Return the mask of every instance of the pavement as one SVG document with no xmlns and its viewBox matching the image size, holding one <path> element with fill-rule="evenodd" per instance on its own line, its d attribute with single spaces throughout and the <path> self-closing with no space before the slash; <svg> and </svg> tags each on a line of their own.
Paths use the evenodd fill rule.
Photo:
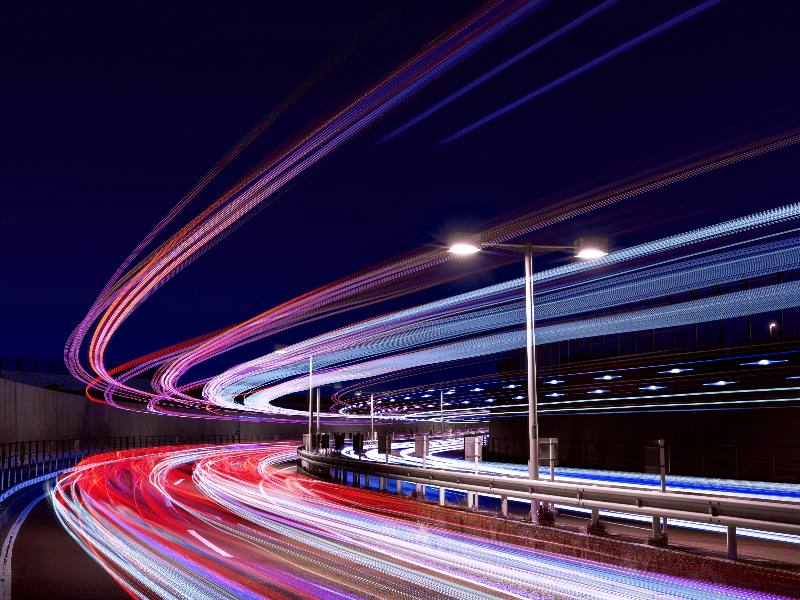
<svg viewBox="0 0 800 600">
<path fill-rule="evenodd" d="M 46 498 L 37 502 L 19 527 L 11 550 L 10 563 L 11 587 L 8 597 L 8 586 L 4 585 L 0 594 L 1 600 L 53 600 L 129 600 L 130 596 L 69 534 L 58 522 Z M 25 493 L 25 500 L 0 530 L 0 540 L 5 541 L 23 511 L 43 493 L 41 485 Z M 8 575 L 8 565 L 3 573 Z"/>
</svg>

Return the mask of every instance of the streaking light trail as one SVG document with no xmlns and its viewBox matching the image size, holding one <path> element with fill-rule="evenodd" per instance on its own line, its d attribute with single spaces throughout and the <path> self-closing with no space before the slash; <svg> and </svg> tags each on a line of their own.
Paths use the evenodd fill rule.
<svg viewBox="0 0 800 600">
<path fill-rule="evenodd" d="M 452 257 L 443 246 L 427 246 L 306 293 L 243 322 L 150 353 L 112 369 L 104 366 L 108 346 L 128 316 L 164 284 L 271 201 L 310 166 L 371 126 L 481 47 L 545 5 L 546 1 L 491 0 L 456 24 L 395 69 L 294 136 L 179 231 L 131 268 L 133 255 L 120 268 L 68 340 L 64 357 L 72 374 L 103 394 L 95 400 L 126 410 L 141 410 L 196 418 L 297 420 L 297 414 L 268 417 L 258 414 L 264 403 L 248 395 L 244 409 L 215 382 L 199 399 L 195 392 L 210 380 L 184 381 L 189 370 L 234 348 L 312 321 L 408 294 L 469 274 L 469 270 L 455 274 L 445 266 Z M 485 245 L 518 239 L 564 221 L 659 188 L 797 143 L 800 133 L 795 123 L 784 124 L 709 148 L 601 182 L 595 182 L 580 191 L 570 190 L 489 221 L 475 235 L 475 243 Z M 662 246 L 638 246 L 639 257 L 701 241 L 796 217 L 794 207 L 785 207 L 661 241 Z M 489 311 L 477 316 L 480 300 L 475 299 L 460 334 L 443 327 L 439 339 L 429 326 L 426 344 L 450 342 L 454 337 L 494 330 Z M 294 378 L 298 357 L 287 353 L 284 360 L 256 366 L 250 374 L 260 376 L 259 370 L 279 372 L 284 381 Z M 549 274 L 554 278 L 620 263 L 637 255 L 623 251 L 615 254 L 616 263 L 600 259 L 591 265 L 554 269 Z M 493 340 L 483 337 L 471 344 L 483 350 L 462 352 L 464 356 L 481 356 L 517 342 Z M 150 369 L 156 369 L 151 391 L 138 390 L 125 382 Z M 461 350 L 442 347 L 441 357 L 430 357 L 432 361 L 455 360 Z M 403 357 L 397 356 L 395 366 L 375 364 L 377 374 L 402 368 Z M 488 259 L 495 266 L 516 260 L 501 252 Z M 78 361 L 86 341 L 92 374 Z M 514 311 L 498 310 L 496 314 L 513 325 Z M 142 403 L 142 409 L 116 403 L 119 398 Z M 348 378 L 372 376 L 368 369 L 357 375 L 355 363 Z M 353 352 L 346 342 L 342 348 L 331 347 L 327 350 Z M 260 387 L 244 385 L 248 393 Z M 413 344 L 399 349 L 407 352 Z"/>
<path fill-rule="evenodd" d="M 521 325 L 524 321 L 523 282 L 522 278 L 359 323 L 284 349 L 280 355 L 271 354 L 238 366 L 209 381 L 204 390 L 205 399 L 221 406 L 230 405 L 237 395 L 248 394 L 244 405 L 263 412 L 304 413 L 271 406 L 271 400 L 306 388 L 307 355 L 317 356 L 317 381 L 322 385 L 389 373 L 418 365 L 456 361 L 524 347 L 525 332 L 513 331 L 450 343 L 445 340 Z M 800 239 L 794 238 L 642 268 L 559 287 L 556 279 L 588 268 L 585 263 L 574 263 L 536 274 L 537 283 L 557 282 L 537 296 L 537 317 L 540 321 L 557 317 L 566 317 L 692 289 L 697 289 L 794 268 L 800 265 Z M 580 319 L 564 323 L 537 325 L 537 343 L 542 344 L 593 336 L 691 324 L 771 311 L 778 304 L 786 308 L 800 305 L 800 283 L 790 282 L 602 317 Z M 748 229 L 762 220 L 757 214 L 744 218 L 616 252 L 596 261 L 608 265 L 704 239 L 740 228 Z M 795 214 L 800 205 L 789 205 L 772 216 Z M 410 351 L 424 344 L 440 344 L 432 348 Z M 391 351 L 394 355 L 366 360 Z"/>
<path fill-rule="evenodd" d="M 370 598 L 450 598 L 464 600 L 493 598 L 634 599 L 641 598 L 719 600 L 776 599 L 780 596 L 605 564 L 531 549 L 490 537 L 478 528 L 463 528 L 458 532 L 420 523 L 422 505 L 391 494 L 379 494 L 298 476 L 280 465 L 295 456 L 295 447 L 289 443 L 266 446 L 249 445 L 132 451 L 98 456 L 83 462 L 50 492 L 57 516 L 78 542 L 136 598 L 210 599 L 215 598 Z"/>
<path fill-rule="evenodd" d="M 532 92 L 462 129 L 439 142 L 439 146 L 443 145 L 454 140 L 544 93 L 606 61 L 627 51 L 664 32 L 722 1 L 720 0 L 709 0 L 693 8 L 647 32 L 625 43 L 597 58 L 556 79 Z"/>
<path fill-rule="evenodd" d="M 450 103 L 487 80 L 531 54 L 545 45 L 616 4 L 620 0 L 606 0 L 602 4 L 586 13 L 555 32 L 547 36 L 501 64 L 452 94 L 432 107 L 380 139 L 375 145 L 388 141 Z"/>
</svg>

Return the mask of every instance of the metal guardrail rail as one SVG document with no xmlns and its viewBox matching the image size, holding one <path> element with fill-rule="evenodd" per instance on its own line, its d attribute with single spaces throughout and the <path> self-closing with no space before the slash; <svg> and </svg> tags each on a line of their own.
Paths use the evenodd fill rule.
<svg viewBox="0 0 800 600">
<path fill-rule="evenodd" d="M 311 466 L 320 469 L 334 469 L 382 478 L 463 491 L 497 495 L 503 497 L 636 514 L 640 515 L 721 525 L 730 528 L 743 528 L 800 535 L 800 503 L 785 501 L 746 500 L 727 497 L 680 492 L 663 492 L 613 486 L 590 485 L 527 479 L 519 477 L 480 474 L 446 469 L 414 467 L 403 465 L 361 461 L 329 455 L 313 454 L 302 448 L 297 451 L 301 469 L 312 472 Z M 440 504 L 444 497 L 440 492 Z"/>
</svg>

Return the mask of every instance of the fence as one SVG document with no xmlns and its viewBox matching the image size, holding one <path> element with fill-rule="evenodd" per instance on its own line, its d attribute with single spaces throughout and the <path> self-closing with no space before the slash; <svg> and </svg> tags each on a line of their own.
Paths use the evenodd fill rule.
<svg viewBox="0 0 800 600">
<path fill-rule="evenodd" d="M 114 451 L 169 446 L 242 443 L 289 440 L 296 438 L 287 434 L 256 434 L 247 436 L 221 435 L 162 436 L 126 436 L 102 438 L 45 440 L 37 440 L 0 444 L 0 492 L 23 481 L 76 465 L 84 458 L 91 455 Z"/>
<path fill-rule="evenodd" d="M 670 474 L 744 480 L 800 483 L 800 447 L 755 445 L 670 443 Z M 590 468 L 636 472 L 644 472 L 645 443 L 577 441 L 559 440 L 559 465 L 563 467 Z M 484 450 L 484 460 L 526 462 L 528 458 L 528 440 L 520 438 L 490 438 Z"/>
</svg>

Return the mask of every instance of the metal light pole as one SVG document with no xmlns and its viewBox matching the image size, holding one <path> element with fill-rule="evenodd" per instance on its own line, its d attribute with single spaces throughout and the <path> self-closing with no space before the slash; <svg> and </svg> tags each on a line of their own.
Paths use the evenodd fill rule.
<svg viewBox="0 0 800 600">
<path fill-rule="evenodd" d="M 313 356 L 310 356 L 309 359 L 309 432 L 308 430 L 310 443 L 313 445 L 313 441 L 311 439 L 313 432 L 313 384 L 312 380 L 313 366 Z"/>
<path fill-rule="evenodd" d="M 440 419 L 441 425 L 442 435 L 444 434 L 443 417 L 443 390 L 440 390 Z"/>
<path fill-rule="evenodd" d="M 529 479 L 535 480 L 539 479 L 538 408 L 537 404 L 535 330 L 533 253 L 567 250 L 574 250 L 577 258 L 598 258 L 607 254 L 607 238 L 584 238 L 577 239 L 573 245 L 553 245 L 513 244 L 498 243 L 492 244 L 481 244 L 485 246 L 524 253 L 525 278 L 527 390 L 529 409 Z M 472 254 L 481 250 L 481 246 L 472 241 L 480 236 L 474 233 L 456 232 L 448 236 L 447 242 L 450 252 L 460 255 Z"/>
<path fill-rule="evenodd" d="M 321 388 L 317 386 L 316 393 L 316 428 L 317 434 L 321 434 L 320 424 L 320 420 L 321 398 L 320 400 L 321 392 Z"/>
<path fill-rule="evenodd" d="M 538 410 L 537 386 L 536 375 L 537 364 L 535 351 L 533 268 L 532 246 L 529 242 L 525 247 L 524 254 L 525 272 L 526 325 L 527 392 L 529 409 L 529 469 L 529 479 L 535 480 L 539 478 Z"/>
</svg>

